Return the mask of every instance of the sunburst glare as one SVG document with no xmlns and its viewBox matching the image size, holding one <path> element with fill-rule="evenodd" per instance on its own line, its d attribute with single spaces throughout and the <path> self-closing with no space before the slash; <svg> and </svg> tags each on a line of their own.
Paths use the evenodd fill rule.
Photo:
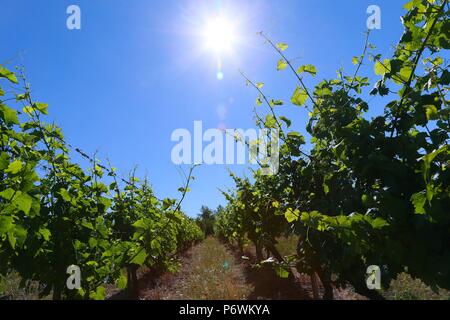
<svg viewBox="0 0 450 320">
<path fill-rule="evenodd" d="M 207 49 L 219 54 L 226 53 L 231 51 L 236 40 L 236 36 L 235 27 L 231 21 L 222 16 L 218 16 L 208 20 L 205 24 L 203 32 L 203 38 L 205 42 L 205 46 Z"/>
</svg>

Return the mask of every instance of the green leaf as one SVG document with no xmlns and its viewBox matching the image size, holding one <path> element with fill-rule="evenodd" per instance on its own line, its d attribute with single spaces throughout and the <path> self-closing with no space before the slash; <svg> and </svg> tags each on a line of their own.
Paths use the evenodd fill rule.
<svg viewBox="0 0 450 320">
<path fill-rule="evenodd" d="M 28 215 L 30 211 L 33 199 L 32 197 L 25 193 L 22 193 L 14 199 L 13 203 L 19 210 L 23 211 L 25 215 Z"/>
<path fill-rule="evenodd" d="M 332 95 L 332 91 L 329 88 L 325 87 L 320 87 L 322 88 L 317 88 L 314 92 L 315 95 L 319 97 L 329 96 Z"/>
<path fill-rule="evenodd" d="M 125 289 L 127 285 L 127 276 L 125 272 L 126 271 L 122 271 L 120 276 L 119 277 L 116 282 L 117 287 L 120 289 Z"/>
<path fill-rule="evenodd" d="M 277 123 L 275 118 L 271 115 L 267 115 L 265 121 L 264 125 L 265 125 L 266 128 L 275 128 L 277 127 Z"/>
<path fill-rule="evenodd" d="M 102 286 L 101 286 L 97 288 L 95 292 L 90 293 L 89 298 L 95 300 L 103 300 L 105 299 L 106 293 L 105 288 Z"/>
<path fill-rule="evenodd" d="M 412 0 L 403 5 L 403 8 L 407 10 L 411 10 L 414 6 L 416 2 L 416 0 Z"/>
<path fill-rule="evenodd" d="M 23 109 L 23 112 L 28 115 L 30 116 L 34 113 L 35 109 L 33 107 L 29 106 L 25 106 Z"/>
<path fill-rule="evenodd" d="M 17 111 L 8 107 L 5 105 L 0 105 L 0 116 L 4 121 L 7 125 L 19 124 L 19 120 L 18 118 Z"/>
<path fill-rule="evenodd" d="M 13 228 L 13 217 L 11 216 L 4 215 L 0 214 L 0 236 L 6 233 Z"/>
<path fill-rule="evenodd" d="M 0 170 L 4 170 L 8 167 L 9 163 L 9 156 L 6 152 L 2 152 L 0 155 Z"/>
<path fill-rule="evenodd" d="M 304 105 L 308 97 L 308 96 L 306 92 L 303 88 L 297 87 L 292 97 L 291 98 L 291 102 L 295 105 L 300 106 Z"/>
<path fill-rule="evenodd" d="M 8 239 L 12 248 L 13 248 L 17 247 L 16 246 L 17 243 L 19 247 L 22 247 L 26 239 L 27 235 L 27 230 L 21 226 L 19 225 L 15 225 L 14 233 L 11 229 L 8 233 Z"/>
<path fill-rule="evenodd" d="M 137 250 L 139 250 L 137 254 L 134 256 L 130 262 L 132 264 L 142 265 L 145 261 L 147 257 L 147 254 L 144 248 L 140 248 Z"/>
<path fill-rule="evenodd" d="M 21 101 L 27 99 L 27 96 L 29 96 L 25 93 L 21 94 L 17 94 L 16 97 L 16 101 Z"/>
<path fill-rule="evenodd" d="M 426 197 L 429 202 L 433 199 L 435 193 L 435 189 L 433 183 L 427 183 L 426 186 Z"/>
<path fill-rule="evenodd" d="M 188 186 L 188 188 L 181 187 L 177 189 L 179 190 L 178 191 L 182 193 L 187 193 L 191 191 L 191 190 Z"/>
<path fill-rule="evenodd" d="M 375 74 L 383 76 L 384 75 L 389 72 L 390 72 L 390 61 L 387 59 L 386 58 L 382 64 L 378 59 L 376 62 L 374 66 L 374 68 Z"/>
<path fill-rule="evenodd" d="M 428 201 L 432 200 L 434 194 L 434 190 L 432 182 L 429 181 L 429 172 L 431 164 L 436 156 L 443 152 L 446 152 L 448 148 L 448 145 L 445 145 L 440 148 L 422 157 L 421 160 L 423 161 L 421 169 L 424 181 L 426 185 L 426 197 Z"/>
<path fill-rule="evenodd" d="M 304 141 L 304 136 L 300 134 L 301 133 L 294 131 L 292 131 L 287 134 L 288 138 L 296 139 L 295 140 L 296 143 L 304 144 L 305 140 Z"/>
<path fill-rule="evenodd" d="M 8 167 L 5 171 L 7 173 L 15 174 L 19 173 L 22 169 L 23 165 L 21 161 L 20 160 L 16 160 L 11 163 L 10 163 Z"/>
<path fill-rule="evenodd" d="M 270 101 L 270 105 L 273 106 L 279 106 L 283 105 L 283 101 L 281 100 L 277 100 L 271 99 Z"/>
<path fill-rule="evenodd" d="M 38 233 L 43 237 L 45 241 L 49 241 L 51 234 L 50 230 L 46 228 L 42 227 L 40 228 Z"/>
<path fill-rule="evenodd" d="M 15 235 L 14 237 L 14 233 L 13 230 L 11 230 L 7 232 L 8 240 L 10 244 L 10 245 L 14 250 L 17 241 Z"/>
<path fill-rule="evenodd" d="M 115 182 L 113 182 L 109 185 L 109 189 L 113 191 L 116 191 L 117 189 L 117 183 Z"/>
<path fill-rule="evenodd" d="M 81 223 L 81 225 L 91 230 L 94 230 L 94 227 L 92 223 L 88 221 L 84 220 Z"/>
<path fill-rule="evenodd" d="M 412 74 L 412 68 L 408 66 L 406 66 L 401 68 L 399 74 L 401 79 L 405 84 L 408 81 Z"/>
<path fill-rule="evenodd" d="M 279 118 L 281 118 L 279 119 L 286 123 L 286 126 L 289 128 L 290 127 L 292 122 L 290 122 L 292 121 L 284 116 L 280 116 Z"/>
<path fill-rule="evenodd" d="M 274 268 L 277 275 L 278 276 L 285 279 L 289 277 L 289 273 L 286 268 L 279 265 L 275 265 Z"/>
<path fill-rule="evenodd" d="M 150 243 L 150 245 L 151 249 L 159 251 L 161 250 L 160 242 L 156 239 L 152 239 Z"/>
<path fill-rule="evenodd" d="M 15 74 L 7 69 L 0 65 L 0 78 L 5 78 L 12 82 L 17 84 L 18 82 L 16 77 Z"/>
<path fill-rule="evenodd" d="M 257 82 L 259 83 L 256 83 L 256 87 L 259 89 L 262 89 L 264 85 L 265 84 L 261 82 Z"/>
<path fill-rule="evenodd" d="M 279 50 L 284 51 L 288 48 L 288 44 L 284 43 L 277 43 L 276 46 Z"/>
<path fill-rule="evenodd" d="M 278 71 L 285 70 L 287 66 L 287 62 L 283 59 L 281 59 L 278 61 L 277 68 Z"/>
<path fill-rule="evenodd" d="M 15 196 L 19 195 L 22 193 L 19 191 L 16 192 L 16 191 L 10 188 L 6 189 L 1 192 L 0 193 L 0 197 L 8 201 L 11 201 L 14 195 Z"/>
<path fill-rule="evenodd" d="M 356 56 L 352 58 L 352 62 L 355 66 L 356 65 L 358 64 L 360 60 L 359 61 L 359 57 L 356 57 Z"/>
<path fill-rule="evenodd" d="M 370 206 L 369 205 L 369 196 L 365 194 L 363 194 L 361 198 L 362 202 L 362 204 L 366 207 Z"/>
<path fill-rule="evenodd" d="M 438 119 L 438 112 L 437 108 L 433 105 L 425 105 L 426 112 L 426 116 L 428 120 L 434 120 Z"/>
<path fill-rule="evenodd" d="M 317 70 L 315 66 L 310 64 L 306 64 L 308 65 L 303 65 L 298 68 L 297 72 L 300 74 L 304 73 L 305 72 L 309 73 L 314 76 L 317 74 Z"/>
<path fill-rule="evenodd" d="M 47 108 L 48 110 L 48 104 L 39 102 L 38 102 L 34 104 L 34 107 L 42 113 L 44 114 L 48 114 Z"/>
<path fill-rule="evenodd" d="M 90 237 L 88 241 L 88 243 L 91 248 L 95 248 L 96 247 L 98 242 L 97 241 L 95 238 L 91 237 Z"/>
<path fill-rule="evenodd" d="M 175 204 L 175 200 L 167 198 L 166 197 L 163 201 L 163 209 L 165 210 L 169 208 L 170 207 Z"/>
<path fill-rule="evenodd" d="M 373 220 L 371 224 L 374 229 L 380 229 L 384 227 L 389 225 L 389 223 L 385 220 L 383 218 L 377 217 L 377 218 Z"/>
<path fill-rule="evenodd" d="M 416 193 L 411 196 L 411 201 L 414 206 L 416 215 L 417 214 L 425 214 L 426 212 L 424 208 L 426 201 L 427 201 L 426 194 L 422 192 L 418 192 L 420 193 Z"/>
<path fill-rule="evenodd" d="M 300 213 L 298 209 L 294 210 L 292 208 L 288 208 L 286 212 L 285 211 L 285 216 L 286 220 L 290 223 L 294 221 L 297 221 L 299 218 Z"/>
<path fill-rule="evenodd" d="M 62 188 L 61 188 L 59 192 L 59 193 L 64 201 L 69 202 L 71 201 L 71 197 L 69 193 L 66 189 Z"/>
<path fill-rule="evenodd" d="M 426 155 L 421 158 L 423 162 L 422 167 L 422 172 L 424 180 L 427 184 L 428 181 L 428 178 L 430 166 L 435 157 L 439 155 L 441 153 L 447 151 L 448 147 L 449 146 L 445 145 L 440 148 Z"/>
<path fill-rule="evenodd" d="M 132 224 L 133 227 L 142 229 L 146 229 L 147 227 L 147 226 L 144 220 L 142 219 L 140 219 L 136 221 Z"/>
<path fill-rule="evenodd" d="M 329 192 L 329 187 L 324 181 L 323 185 L 323 189 L 325 194 L 328 194 Z"/>
</svg>

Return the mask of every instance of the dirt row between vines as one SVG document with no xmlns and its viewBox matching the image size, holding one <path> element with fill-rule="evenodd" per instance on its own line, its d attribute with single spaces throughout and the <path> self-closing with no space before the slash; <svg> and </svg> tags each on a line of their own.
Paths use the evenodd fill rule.
<svg viewBox="0 0 450 320">
<path fill-rule="evenodd" d="M 234 251 L 227 247 L 215 238 L 207 238 L 206 240 L 191 249 L 182 257 L 180 270 L 176 273 L 165 273 L 157 277 L 151 274 L 143 274 L 140 280 L 140 289 L 139 298 L 153 300 L 177 300 L 181 299 L 192 300 L 233 300 L 278 299 L 301 300 L 312 299 L 311 283 L 308 276 L 301 276 L 300 283 L 295 283 L 290 279 L 279 278 L 270 267 L 255 268 L 249 260 L 245 260 Z M 335 290 L 335 299 L 361 299 L 352 292 L 344 290 Z"/>
</svg>

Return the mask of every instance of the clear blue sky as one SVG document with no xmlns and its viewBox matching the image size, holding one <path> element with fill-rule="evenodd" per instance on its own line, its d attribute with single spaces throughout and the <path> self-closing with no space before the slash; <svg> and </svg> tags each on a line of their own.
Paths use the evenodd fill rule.
<svg viewBox="0 0 450 320">
<path fill-rule="evenodd" d="M 254 128 L 252 112 L 256 95 L 245 83 L 237 70 L 242 70 L 252 79 L 265 82 L 265 90 L 268 95 L 288 101 L 295 86 L 295 81 L 289 72 L 276 72 L 277 56 L 255 32 L 264 31 L 275 40 L 289 43 L 288 56 L 298 65 L 309 63 L 316 65 L 319 71 L 317 79 L 334 77 L 338 67 L 343 66 L 349 75 L 355 70 L 351 62 L 352 56 L 359 55 L 363 47 L 368 5 L 375 4 L 381 7 L 382 29 L 373 31 L 371 42 L 377 46 L 377 52 L 389 56 L 402 31 L 400 19 L 405 1 L 327 0 L 245 0 L 220 1 L 168 0 L 162 1 L 126 0 L 2 0 L 0 26 L 0 64 L 13 59 L 10 65 L 24 65 L 36 99 L 50 104 L 48 121 L 55 121 L 62 127 L 68 142 L 90 153 L 98 149 L 101 160 L 108 156 L 123 175 L 138 164 L 140 175 L 148 174 L 158 196 L 176 197 L 182 181 L 176 167 L 171 161 L 171 150 L 175 143 L 170 140 L 172 130 L 179 128 L 193 129 L 193 120 L 202 120 L 204 128 L 216 128 L 223 122 L 229 128 Z M 233 52 L 222 56 L 224 79 L 220 81 L 216 79 L 217 63 L 213 52 L 202 50 L 201 40 L 196 33 L 201 32 L 204 16 L 214 16 L 220 8 L 226 17 L 239 26 L 236 31 L 241 40 L 233 46 Z M 226 188 L 232 185 L 225 166 L 203 166 L 195 170 L 196 179 L 182 208 L 190 215 L 195 216 L 203 204 L 213 207 L 225 202 L 217 188 Z M 80 5 L 82 29 L 70 31 L 66 27 L 66 8 L 72 4 Z M 300 124 L 306 121 L 305 110 L 286 104 L 280 111 Z M 245 166 L 232 166 L 231 169 L 241 174 L 245 172 Z M 376 79 L 370 67 L 361 70 L 372 78 Z M 370 102 L 377 106 L 377 98 Z"/>
</svg>

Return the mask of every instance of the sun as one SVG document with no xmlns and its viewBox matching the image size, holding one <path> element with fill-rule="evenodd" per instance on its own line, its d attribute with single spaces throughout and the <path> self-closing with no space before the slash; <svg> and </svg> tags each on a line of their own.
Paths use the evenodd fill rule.
<svg viewBox="0 0 450 320">
<path fill-rule="evenodd" d="M 234 27 L 233 23 L 225 18 L 220 16 L 217 16 L 206 21 L 203 32 L 204 43 L 206 48 L 217 53 L 221 53 L 230 52 L 236 39 Z"/>
</svg>

